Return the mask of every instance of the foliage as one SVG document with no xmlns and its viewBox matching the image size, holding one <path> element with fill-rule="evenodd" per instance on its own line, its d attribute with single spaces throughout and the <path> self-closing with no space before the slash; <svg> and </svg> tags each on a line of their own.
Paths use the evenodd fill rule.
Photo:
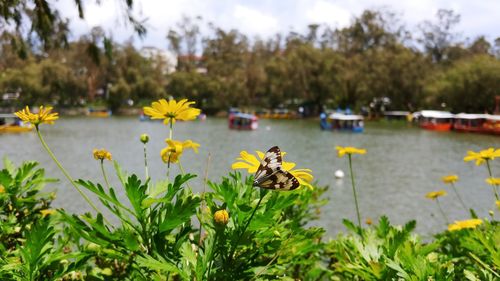
<svg viewBox="0 0 500 281">
<path fill-rule="evenodd" d="M 334 271 L 333 275 L 342 280 L 459 280 L 495 280 L 498 276 L 499 240 L 500 231 L 496 222 L 487 224 L 483 227 L 472 229 L 466 229 L 455 232 L 446 231 L 437 235 L 435 240 L 431 242 L 423 242 L 419 236 L 412 233 L 415 227 L 415 221 L 411 221 L 403 226 L 391 226 L 387 217 L 381 217 L 378 225 L 362 229 L 356 226 L 349 221 L 343 221 L 352 234 L 345 235 L 341 234 L 336 239 L 329 242 L 327 252 L 330 257 L 330 268 Z"/>
</svg>

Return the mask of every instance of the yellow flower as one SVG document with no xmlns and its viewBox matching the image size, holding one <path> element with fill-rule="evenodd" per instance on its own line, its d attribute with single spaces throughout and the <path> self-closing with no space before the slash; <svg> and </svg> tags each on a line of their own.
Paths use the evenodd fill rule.
<svg viewBox="0 0 500 281">
<path fill-rule="evenodd" d="M 214 219 L 215 223 L 221 225 L 225 225 L 228 223 L 229 219 L 229 215 L 227 211 L 223 209 L 221 210 L 219 210 L 214 213 Z"/>
<path fill-rule="evenodd" d="M 442 177 L 442 181 L 446 184 L 452 184 L 458 181 L 459 178 L 458 175 L 450 175 Z"/>
<path fill-rule="evenodd" d="M 336 146 L 336 149 L 338 153 L 338 157 L 342 157 L 346 154 L 350 155 L 355 154 L 366 154 L 366 149 L 360 149 L 353 147 L 346 147 Z"/>
<path fill-rule="evenodd" d="M 4 186 L 0 184 L 0 193 L 5 193 L 5 187 Z"/>
<path fill-rule="evenodd" d="M 256 156 L 245 151 L 240 151 L 240 158 L 237 158 L 238 161 L 232 164 L 232 170 L 241 169 L 247 169 L 248 173 L 253 174 L 257 171 L 265 154 L 260 151 L 256 151 Z M 313 177 L 310 169 L 298 169 L 292 170 L 296 165 L 295 163 L 291 162 L 282 161 L 282 170 L 286 171 L 290 173 L 299 181 L 300 185 L 304 185 L 310 189 L 314 189 L 311 184 Z M 281 152 L 283 158 L 286 154 L 286 152 Z"/>
<path fill-rule="evenodd" d="M 486 181 L 488 184 L 495 186 L 500 186 L 500 178 L 496 178 L 490 177 L 492 178 L 487 178 Z"/>
<path fill-rule="evenodd" d="M 497 157 L 500 157 L 500 149 L 488 148 L 488 149 L 477 152 L 469 151 L 467 152 L 467 156 L 463 157 L 465 162 L 474 161 L 474 159 L 477 166 L 478 166 L 486 162 L 487 161 L 492 160 Z"/>
<path fill-rule="evenodd" d="M 470 220 L 456 221 L 452 224 L 449 225 L 448 228 L 449 231 L 453 231 L 460 230 L 466 228 L 474 228 L 479 225 L 482 224 L 482 220 L 480 219 L 468 219 Z"/>
<path fill-rule="evenodd" d="M 144 113 L 152 118 L 150 119 L 164 119 L 164 124 L 168 124 L 170 122 L 173 124 L 177 120 L 182 120 L 186 121 L 195 119 L 200 113 L 200 109 L 189 107 L 196 102 L 190 102 L 189 103 L 187 99 L 183 99 L 178 102 L 174 100 L 167 101 L 164 99 L 160 99 L 159 101 L 153 102 L 151 107 L 143 107 Z"/>
<path fill-rule="evenodd" d="M 500 200 L 496 200 L 496 203 L 495 201 L 496 206 L 500 209 Z"/>
<path fill-rule="evenodd" d="M 371 218 L 367 218 L 365 221 L 366 224 L 368 225 L 372 225 L 372 223 L 373 223 Z"/>
<path fill-rule="evenodd" d="M 55 213 L 55 210 L 49 209 L 44 209 L 46 210 L 41 210 L 40 212 L 43 218 L 49 215 L 53 215 L 51 214 Z"/>
<path fill-rule="evenodd" d="M 445 196 L 447 193 L 447 192 L 443 190 L 439 190 L 439 191 L 430 192 L 425 195 L 425 197 L 433 200 L 436 199 L 441 196 Z"/>
<path fill-rule="evenodd" d="M 110 152 L 104 149 L 94 149 L 93 151 L 93 155 L 96 160 L 101 160 L 107 159 L 111 161 L 112 160 L 112 156 Z"/>
<path fill-rule="evenodd" d="M 194 150 L 197 154 L 198 152 L 198 148 L 201 145 L 190 140 L 187 140 L 183 142 L 174 140 L 166 139 L 167 146 L 163 149 L 162 149 L 160 154 L 162 159 L 165 163 L 177 163 L 184 150 L 189 148 Z"/>
<path fill-rule="evenodd" d="M 39 107 L 39 112 L 35 114 L 35 113 L 30 112 L 30 110 L 28 106 L 26 106 L 26 108 L 22 110 L 15 112 L 14 114 L 18 117 L 24 122 L 28 122 L 35 126 L 37 126 L 42 123 L 49 124 L 53 124 L 55 120 L 59 118 L 57 113 L 51 113 L 52 107 L 49 107 L 51 106 L 45 108 L 42 106 Z"/>
</svg>

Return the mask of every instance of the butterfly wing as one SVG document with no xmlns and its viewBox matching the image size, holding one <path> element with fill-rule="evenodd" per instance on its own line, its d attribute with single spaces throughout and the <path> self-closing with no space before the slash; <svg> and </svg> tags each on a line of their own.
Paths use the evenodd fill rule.
<svg viewBox="0 0 500 281">
<path fill-rule="evenodd" d="M 254 180 L 254 185 L 258 185 L 264 180 L 277 171 L 281 169 L 282 159 L 281 152 L 278 146 L 274 146 L 267 151 L 264 156 L 255 175 Z"/>
<path fill-rule="evenodd" d="M 284 190 L 291 190 L 296 189 L 299 185 L 298 180 L 290 173 L 281 169 L 282 162 L 282 158 L 280 149 L 276 145 L 266 152 L 256 173 L 253 185 L 256 186 L 267 189 Z"/>
<path fill-rule="evenodd" d="M 297 179 L 290 173 L 282 170 L 278 170 L 273 174 L 268 177 L 258 184 L 259 187 L 267 189 L 271 189 L 284 191 L 293 190 L 299 187 L 299 183 Z"/>
</svg>

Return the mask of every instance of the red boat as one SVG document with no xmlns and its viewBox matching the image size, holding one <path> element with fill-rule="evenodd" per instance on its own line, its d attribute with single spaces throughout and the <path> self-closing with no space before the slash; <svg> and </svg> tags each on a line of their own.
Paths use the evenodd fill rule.
<svg viewBox="0 0 500 281">
<path fill-rule="evenodd" d="M 488 115 L 490 114 L 486 115 L 486 120 L 484 124 L 483 125 L 483 132 L 486 133 L 491 134 L 500 135 L 500 115 Z"/>
<path fill-rule="evenodd" d="M 228 120 L 229 122 L 229 127 L 230 129 L 243 130 L 256 130 L 258 127 L 258 119 L 255 115 L 251 114 L 239 113 L 231 113 Z"/>
<path fill-rule="evenodd" d="M 453 130 L 460 132 L 464 132 L 485 133 L 485 126 L 488 114 L 474 114 L 460 113 L 455 115 L 453 125 Z"/>
<path fill-rule="evenodd" d="M 449 112 L 441 111 L 428 110 L 424 110 L 419 113 L 414 113 L 414 117 L 418 118 L 420 127 L 428 130 L 441 131 L 450 131 L 452 127 L 453 119 L 454 115 Z"/>
</svg>

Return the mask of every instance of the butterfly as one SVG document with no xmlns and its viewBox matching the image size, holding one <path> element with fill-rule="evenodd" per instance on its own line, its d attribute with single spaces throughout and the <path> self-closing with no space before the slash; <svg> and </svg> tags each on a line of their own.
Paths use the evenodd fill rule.
<svg viewBox="0 0 500 281">
<path fill-rule="evenodd" d="M 284 190 L 293 190 L 299 187 L 299 183 L 297 179 L 290 173 L 282 169 L 282 157 L 281 152 L 278 146 L 274 146 L 267 151 L 264 156 L 257 171 L 256 172 L 254 178 L 253 186 L 256 186 L 267 189 Z"/>
</svg>

